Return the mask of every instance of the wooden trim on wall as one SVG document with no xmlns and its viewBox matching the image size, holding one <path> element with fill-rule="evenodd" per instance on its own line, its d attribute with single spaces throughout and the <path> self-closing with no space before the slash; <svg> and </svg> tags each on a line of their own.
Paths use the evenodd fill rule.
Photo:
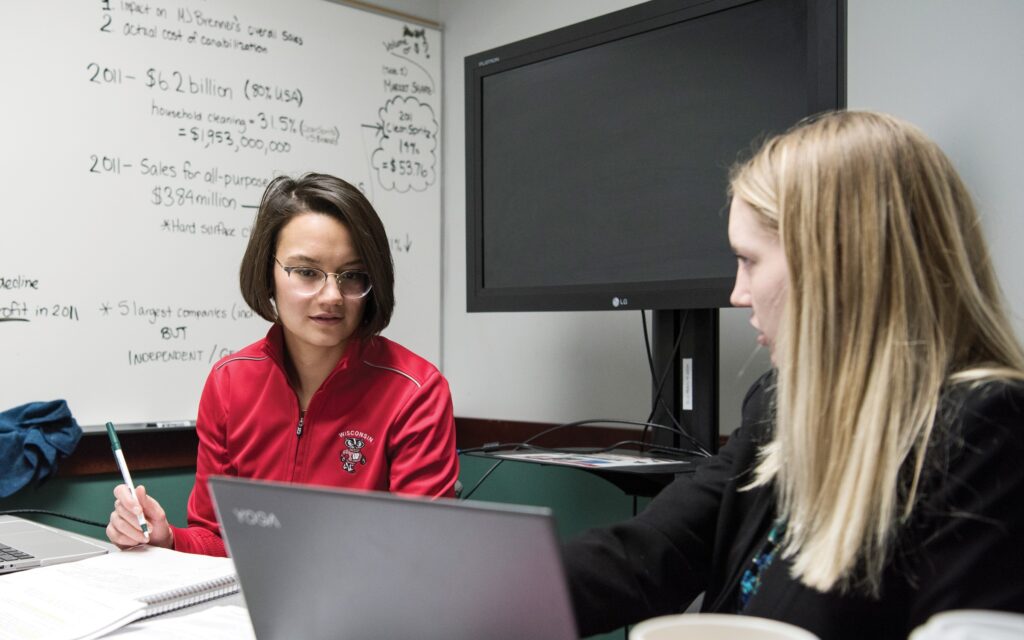
<svg viewBox="0 0 1024 640">
<path fill-rule="evenodd" d="M 132 472 L 194 468 L 197 454 L 198 438 L 194 429 L 125 433 L 119 436 Z M 556 425 L 550 423 L 455 417 L 457 448 L 464 449 L 495 443 L 520 443 Z M 58 463 L 58 477 L 75 477 L 118 472 L 105 431 L 84 434 L 72 455 Z M 605 447 L 624 440 L 640 440 L 640 429 L 586 425 L 560 429 L 536 439 L 533 444 L 549 447 Z"/>
<path fill-rule="evenodd" d="M 180 429 L 182 430 L 121 433 L 119 437 L 131 472 L 142 471 L 195 468 L 198 443 L 198 438 L 194 429 Z M 119 472 L 110 447 L 110 442 L 105 432 L 90 432 L 83 435 L 73 454 L 58 464 L 58 477 L 72 477 Z"/>
<path fill-rule="evenodd" d="M 383 6 L 370 2 L 359 0 L 331 0 L 334 2 L 347 5 L 370 12 L 385 15 L 390 17 L 415 23 L 441 30 L 443 25 L 439 22 Z"/>
</svg>

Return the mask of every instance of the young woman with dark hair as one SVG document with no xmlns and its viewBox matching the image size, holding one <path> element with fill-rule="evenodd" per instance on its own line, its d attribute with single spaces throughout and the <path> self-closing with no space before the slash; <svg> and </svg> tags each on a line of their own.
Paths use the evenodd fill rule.
<svg viewBox="0 0 1024 640">
<path fill-rule="evenodd" d="M 145 543 L 196 553 L 224 556 L 225 550 L 205 479 L 212 474 L 439 497 L 453 495 L 458 472 L 451 398 L 447 383 L 435 366 L 379 334 L 389 323 L 394 307 L 394 273 L 389 241 L 375 209 L 356 188 L 341 179 L 321 174 L 308 174 L 296 179 L 277 177 L 267 187 L 241 264 L 240 285 L 246 304 L 273 325 L 265 338 L 215 363 L 202 394 L 196 427 L 199 438 L 196 480 L 188 505 L 188 527 L 170 526 L 161 505 L 140 486 L 137 503 L 123 484 L 115 488 L 115 507 L 106 531 L 109 539 L 122 548 Z M 141 530 L 136 514 L 142 512 L 151 529 L 148 539 Z"/>
</svg>

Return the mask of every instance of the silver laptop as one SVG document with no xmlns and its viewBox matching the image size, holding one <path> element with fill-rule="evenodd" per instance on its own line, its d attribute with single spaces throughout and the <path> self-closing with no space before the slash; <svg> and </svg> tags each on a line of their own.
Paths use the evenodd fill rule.
<svg viewBox="0 0 1024 640">
<path fill-rule="evenodd" d="M 106 553 L 108 549 L 63 532 L 14 516 L 0 516 L 0 574 L 59 563 L 68 562 Z"/>
<path fill-rule="evenodd" d="M 558 543 L 549 509 L 407 498 L 387 494 L 356 492 L 216 477 L 208 480 L 257 638 L 264 640 L 303 638 L 452 640 L 457 639 L 521 640 L 526 638 L 577 639 Z"/>
</svg>

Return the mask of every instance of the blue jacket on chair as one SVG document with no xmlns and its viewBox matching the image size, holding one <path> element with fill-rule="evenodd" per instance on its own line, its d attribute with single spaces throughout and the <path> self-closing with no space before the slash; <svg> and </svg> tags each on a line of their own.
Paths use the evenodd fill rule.
<svg viewBox="0 0 1024 640">
<path fill-rule="evenodd" d="M 58 459 L 68 456 L 76 447 L 82 432 L 64 400 L 27 403 L 0 413 L 0 497 L 8 497 L 30 483 L 38 484 L 55 472 Z"/>
</svg>

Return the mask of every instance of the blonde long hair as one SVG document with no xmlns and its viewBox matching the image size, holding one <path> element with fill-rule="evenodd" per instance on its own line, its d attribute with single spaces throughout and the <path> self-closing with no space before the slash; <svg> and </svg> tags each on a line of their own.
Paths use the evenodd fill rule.
<svg viewBox="0 0 1024 640">
<path fill-rule="evenodd" d="M 876 595 L 896 530 L 912 511 L 927 447 L 937 415 L 940 394 L 945 385 L 1024 378 L 1024 355 L 1009 322 L 977 216 L 968 192 L 946 155 L 918 129 L 889 115 L 865 112 L 835 112 L 820 116 L 768 141 L 752 159 L 732 170 L 731 192 L 754 207 L 764 227 L 778 231 L 789 267 L 789 286 L 775 351 L 778 376 L 774 439 L 762 449 L 753 486 L 774 483 L 780 514 L 788 520 L 782 553 L 793 559 L 793 572 L 805 585 L 824 591 L 854 587 Z"/>
</svg>

